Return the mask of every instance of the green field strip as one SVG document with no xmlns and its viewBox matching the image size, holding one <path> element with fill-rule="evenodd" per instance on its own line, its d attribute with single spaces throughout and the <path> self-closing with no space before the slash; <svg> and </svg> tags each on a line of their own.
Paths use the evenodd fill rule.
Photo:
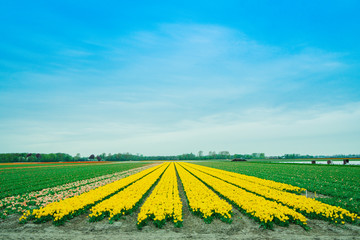
<svg viewBox="0 0 360 240">
<path fill-rule="evenodd" d="M 50 169 L 46 168 L 36 169 L 21 169 L 0 174 L 0 199 L 5 197 L 17 195 L 39 190 L 46 188 L 53 187 L 76 181 L 97 177 L 117 172 L 120 172 L 146 165 L 149 163 L 124 163 L 120 164 L 116 164 L 97 166 L 90 165 L 84 166 L 68 166 L 65 168 L 54 168 Z"/>
</svg>

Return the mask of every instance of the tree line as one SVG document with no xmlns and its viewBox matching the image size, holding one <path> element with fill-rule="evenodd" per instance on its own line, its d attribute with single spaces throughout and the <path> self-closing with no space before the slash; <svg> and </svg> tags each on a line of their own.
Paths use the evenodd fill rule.
<svg viewBox="0 0 360 240">
<path fill-rule="evenodd" d="M 200 160 L 223 159 L 241 158 L 250 159 L 255 159 L 253 158 L 261 159 L 265 158 L 265 153 L 241 154 L 231 154 L 227 151 L 221 151 L 217 153 L 214 151 L 210 151 L 208 155 L 204 155 L 203 151 L 199 151 L 198 154 L 190 153 L 183 154 L 179 155 L 157 156 L 145 156 L 141 154 L 122 153 L 110 154 L 103 153 L 98 155 L 92 154 L 89 156 L 81 156 L 79 153 L 74 156 L 64 153 L 51 153 L 47 154 L 41 153 L 0 153 L 0 163 L 15 162 L 58 162 L 81 161 L 133 161 L 156 160 Z"/>
<path fill-rule="evenodd" d="M 74 161 L 72 156 L 68 154 L 64 153 L 51 153 L 47 154 L 33 153 L 1 153 L 0 156 L 0 162 L 4 163 L 9 162 L 59 162 Z"/>
<path fill-rule="evenodd" d="M 78 153 L 74 157 L 66 153 L 50 153 L 46 154 L 42 153 L 0 153 L 0 163 L 23 162 L 59 162 L 82 161 L 133 161 L 156 160 L 204 160 L 227 159 L 233 159 L 237 158 L 244 159 L 290 159 L 313 158 L 353 158 L 360 157 L 360 154 L 337 155 L 327 156 L 299 155 L 301 154 L 285 154 L 281 156 L 267 156 L 263 153 L 241 154 L 231 154 L 227 151 L 222 151 L 218 152 L 212 151 L 205 155 L 203 151 L 199 151 L 197 154 L 191 153 L 187 153 L 179 155 L 157 156 L 145 156 L 141 154 L 122 153 L 110 154 L 103 153 L 101 154 L 92 154 L 88 156 L 82 156 Z"/>
</svg>

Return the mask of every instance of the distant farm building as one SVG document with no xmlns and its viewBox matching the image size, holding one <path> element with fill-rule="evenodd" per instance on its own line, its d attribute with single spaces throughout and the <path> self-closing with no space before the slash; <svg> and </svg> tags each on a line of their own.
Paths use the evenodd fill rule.
<svg viewBox="0 0 360 240">
<path fill-rule="evenodd" d="M 248 161 L 246 159 L 240 158 L 235 158 L 230 161 L 236 162 L 241 161 Z"/>
</svg>

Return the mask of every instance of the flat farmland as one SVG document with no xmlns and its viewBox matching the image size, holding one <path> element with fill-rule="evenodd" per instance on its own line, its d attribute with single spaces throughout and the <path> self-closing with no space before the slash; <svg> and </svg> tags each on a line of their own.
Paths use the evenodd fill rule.
<svg viewBox="0 0 360 240">
<path fill-rule="evenodd" d="M 350 207 L 344 208 L 330 202 L 322 201 L 322 198 L 338 199 L 335 194 L 318 190 L 317 195 L 305 186 L 285 179 L 290 170 L 284 170 L 284 179 L 273 180 L 280 171 L 275 164 L 239 163 L 220 162 L 200 162 L 196 164 L 186 162 L 142 163 L 138 165 L 130 164 L 113 171 L 83 179 L 75 179 L 71 182 L 15 195 L 5 197 L 0 204 L 3 219 L 0 223 L 0 237 L 11 239 L 35 238 L 76 239 L 89 239 L 100 238 L 104 239 L 123 238 L 139 239 L 178 238 L 208 238 L 212 239 L 225 238 L 245 239 L 262 238 L 276 238 L 309 239 L 318 238 L 355 239 L 360 233 L 359 214 Z M 332 179 L 337 182 L 344 170 L 335 171 L 327 166 L 321 166 L 326 168 L 311 169 L 311 173 L 317 173 L 321 176 L 331 175 L 331 177 L 323 177 L 325 184 Z M 349 187 L 341 190 L 347 192 L 349 198 L 357 198 L 354 188 Z M 349 168 L 346 180 L 356 173 L 356 168 Z M 281 167 L 297 169 L 298 165 L 284 165 Z M 92 165 L 102 170 L 102 165 Z M 36 173 L 36 168 L 27 169 Z M 297 172 L 305 172 L 300 167 Z M 264 175 L 255 177 L 260 172 Z M 300 179 L 301 175 L 293 175 Z M 45 170 L 50 171 L 52 167 Z"/>
<path fill-rule="evenodd" d="M 0 164 L 0 181 L 1 185 L 0 194 L 0 199 L 5 197 L 12 196 L 59 185 L 85 179 L 96 177 L 103 175 L 127 170 L 145 165 L 147 163 L 111 163 L 103 162 L 101 163 L 61 163 L 39 164 L 12 164 L 14 165 L 4 164 Z"/>
</svg>

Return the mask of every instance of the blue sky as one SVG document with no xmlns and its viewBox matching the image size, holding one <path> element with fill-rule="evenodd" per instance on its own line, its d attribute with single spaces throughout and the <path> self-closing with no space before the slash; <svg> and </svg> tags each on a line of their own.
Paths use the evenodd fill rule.
<svg viewBox="0 0 360 240">
<path fill-rule="evenodd" d="M 128 152 L 149 155 L 170 155 L 201 151 L 229 151 L 233 153 L 264 152 L 268 155 L 291 153 L 310 154 L 337 154 L 360 153 L 360 14 L 360 3 L 356 1 L 213 1 L 138 1 L 134 2 L 114 1 L 1 1 L 0 20 L 0 152 L 59 152 L 89 154 Z"/>
</svg>

